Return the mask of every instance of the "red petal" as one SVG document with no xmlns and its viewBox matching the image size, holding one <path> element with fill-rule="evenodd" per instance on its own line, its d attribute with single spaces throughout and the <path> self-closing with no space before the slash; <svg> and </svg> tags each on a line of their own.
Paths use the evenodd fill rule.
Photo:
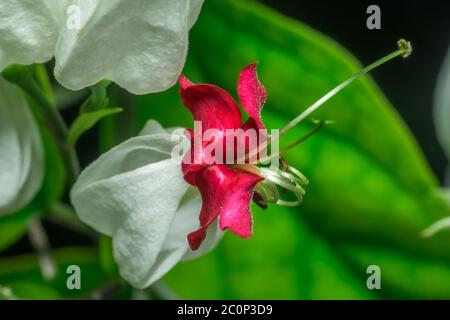
<svg viewBox="0 0 450 320">
<path fill-rule="evenodd" d="M 256 184 L 263 179 L 260 177 L 249 173 L 236 171 L 236 176 L 233 184 L 226 194 L 226 198 L 223 204 L 223 209 L 220 215 L 220 228 L 223 230 L 229 228 L 236 234 L 241 237 L 250 237 L 252 234 L 252 217 L 249 208 L 253 193 L 253 190 Z"/>
<path fill-rule="evenodd" d="M 181 75 L 180 80 L 180 92 L 183 104 L 190 110 L 193 115 L 195 121 L 202 121 L 202 126 L 203 130 L 211 129 L 211 128 L 224 131 L 226 129 L 235 129 L 241 127 L 241 115 L 238 106 L 232 97 L 224 90 L 216 86 L 208 84 L 192 84 L 188 79 Z"/>
<path fill-rule="evenodd" d="M 180 89 L 183 90 L 184 90 L 190 86 L 194 84 L 188 79 L 184 76 L 182 75 L 180 75 L 179 79 Z"/>
<path fill-rule="evenodd" d="M 206 168 L 207 164 L 197 164 L 192 162 L 188 162 L 187 159 L 192 158 L 192 155 L 190 151 L 188 154 L 186 154 L 182 162 L 181 166 L 185 181 L 194 186 L 197 186 L 197 181 L 196 179 L 198 172 Z"/>
<path fill-rule="evenodd" d="M 240 100 L 243 107 L 252 119 L 256 122 L 258 129 L 263 129 L 264 127 L 261 118 L 260 113 L 263 106 L 266 100 L 267 94 L 264 86 L 260 82 L 257 76 L 256 67 L 257 63 L 256 62 L 247 66 L 241 71 L 238 82 L 238 95 Z"/>
<path fill-rule="evenodd" d="M 182 161 L 181 166 L 185 181 L 192 185 L 197 186 L 196 180 L 197 172 L 204 169 L 207 165 L 203 163 L 203 158 L 201 153 L 202 149 L 194 147 L 195 141 L 203 142 L 200 140 L 194 138 L 194 129 L 186 129 L 185 132 L 186 136 L 191 139 L 191 147 L 189 151 L 185 155 Z"/>
<path fill-rule="evenodd" d="M 242 126 L 242 128 L 244 131 L 251 130 L 255 130 L 257 133 L 259 129 L 258 126 L 258 125 L 255 120 L 256 119 L 249 117 L 246 121 Z"/>
<path fill-rule="evenodd" d="M 247 132 L 247 130 L 254 130 L 256 133 L 256 143 L 254 142 L 255 145 L 253 149 L 256 147 L 258 151 L 257 153 L 253 153 L 253 150 L 250 150 L 250 143 L 249 139 L 241 140 L 237 142 L 245 146 L 245 151 L 252 159 L 246 158 L 246 163 L 252 163 L 258 159 L 267 155 L 265 151 L 267 147 L 261 149 L 260 145 L 265 143 L 268 139 L 268 137 L 265 130 L 261 131 L 264 128 L 258 128 L 258 124 L 254 118 L 250 118 L 243 124 L 242 129 Z"/>
<path fill-rule="evenodd" d="M 231 169 L 225 165 L 213 165 L 199 172 L 196 177 L 197 185 L 202 196 L 203 203 L 200 215 L 200 228 L 188 235 L 188 239 L 191 249 L 195 250 L 200 246 L 206 235 L 207 227 L 220 215 L 220 226 L 222 230 L 229 228 L 237 235 L 243 237 L 250 237 L 252 233 L 252 219 L 249 208 L 254 186 L 262 179 L 259 176 Z"/>
</svg>

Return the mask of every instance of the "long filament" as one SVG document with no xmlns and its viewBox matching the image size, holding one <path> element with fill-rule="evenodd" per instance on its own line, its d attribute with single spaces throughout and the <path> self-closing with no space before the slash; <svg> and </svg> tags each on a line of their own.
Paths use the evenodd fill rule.
<svg viewBox="0 0 450 320">
<path fill-rule="evenodd" d="M 411 54 L 412 50 L 411 43 L 403 39 L 402 39 L 397 42 L 399 49 L 389 54 L 365 67 L 331 90 L 291 121 L 283 128 L 269 139 L 264 140 L 259 146 L 248 153 L 248 158 L 250 159 L 256 156 L 259 150 L 263 150 L 275 139 L 277 139 L 306 118 L 334 96 L 345 88 L 357 79 L 385 63 L 399 56 L 406 58 Z"/>
</svg>

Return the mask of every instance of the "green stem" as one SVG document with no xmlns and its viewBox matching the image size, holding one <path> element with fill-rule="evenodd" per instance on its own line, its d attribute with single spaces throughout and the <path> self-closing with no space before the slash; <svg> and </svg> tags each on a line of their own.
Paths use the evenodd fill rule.
<svg viewBox="0 0 450 320">
<path fill-rule="evenodd" d="M 62 202 L 57 202 L 52 204 L 47 215 L 45 216 L 46 220 L 50 221 L 56 224 L 65 226 L 77 232 L 88 236 L 93 239 L 97 239 L 97 235 L 94 230 L 89 227 L 85 224 L 80 221 L 72 207 Z"/>
<path fill-rule="evenodd" d="M 56 108 L 45 95 L 35 81 L 31 79 L 32 80 L 26 82 L 23 87 L 29 95 L 42 109 L 47 126 L 52 133 L 56 141 L 67 170 L 70 184 L 73 184 L 76 180 L 79 174 L 80 170 L 79 164 L 75 149 L 67 144 L 68 129 L 62 117 Z"/>
<path fill-rule="evenodd" d="M 164 283 L 160 280 L 156 282 L 145 291 L 150 294 L 152 299 L 155 300 L 180 300 L 180 297 L 174 292 Z"/>
<path fill-rule="evenodd" d="M 40 220 L 36 219 L 28 225 L 28 233 L 30 242 L 37 254 L 38 260 L 40 267 L 42 276 L 47 280 L 51 280 L 55 278 L 57 271 L 56 265 L 52 255 L 50 246 L 48 238 L 44 228 Z"/>
<path fill-rule="evenodd" d="M 285 147 L 284 147 L 280 150 L 280 154 L 281 153 L 285 152 L 302 143 L 307 140 L 315 134 L 320 130 L 321 130 L 326 123 L 325 121 L 319 121 L 315 128 L 310 131 L 305 135 L 304 136 Z"/>
<path fill-rule="evenodd" d="M 305 135 L 300 138 L 287 146 L 282 148 L 282 149 L 277 152 L 263 158 L 258 161 L 260 163 L 264 163 L 269 161 L 275 157 L 279 156 L 285 152 L 293 148 L 307 140 L 315 134 L 320 130 L 321 130 L 326 123 L 325 121 L 319 121 L 319 122 L 316 126 L 316 127 L 311 130 Z"/>
</svg>

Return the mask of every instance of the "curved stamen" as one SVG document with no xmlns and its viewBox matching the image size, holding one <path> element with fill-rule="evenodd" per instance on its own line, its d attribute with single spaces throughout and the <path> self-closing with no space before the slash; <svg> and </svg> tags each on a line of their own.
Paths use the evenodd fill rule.
<svg viewBox="0 0 450 320">
<path fill-rule="evenodd" d="M 266 207 L 268 203 L 275 203 L 279 200 L 279 196 L 278 191 L 275 184 L 270 181 L 266 180 L 264 180 L 258 184 L 257 185 L 254 190 L 262 199 Z"/>
<path fill-rule="evenodd" d="M 288 172 L 283 171 L 275 167 L 263 168 L 265 167 L 257 167 L 253 165 L 246 164 L 242 165 L 234 165 L 233 167 L 236 169 L 248 172 L 259 176 L 266 179 L 258 184 L 256 190 L 260 196 L 262 196 L 265 201 L 287 206 L 297 206 L 301 204 L 303 200 L 303 196 L 305 195 L 305 191 L 302 186 L 308 183 L 306 177 L 297 170 L 291 167 L 288 167 Z M 279 198 L 279 194 L 276 186 L 277 186 L 290 192 L 295 196 L 296 200 L 292 201 L 283 200 Z"/>
<path fill-rule="evenodd" d="M 292 174 L 291 169 L 293 168 L 289 166 L 287 172 L 279 169 L 279 168 L 272 166 L 269 168 L 263 168 L 267 170 L 269 170 L 280 176 L 293 183 L 294 184 L 303 185 L 307 185 L 308 181 L 304 175 L 303 175 L 298 171 L 296 172 L 300 173 L 300 175 L 296 174 Z"/>
<path fill-rule="evenodd" d="M 301 184 L 305 185 L 309 184 L 309 181 L 306 176 L 303 175 L 300 171 L 295 168 L 291 166 L 288 167 L 289 172 L 293 173 L 295 175 L 301 180 L 304 182 Z"/>
<path fill-rule="evenodd" d="M 295 201 L 288 201 L 280 199 L 277 200 L 276 204 L 287 206 L 297 206 L 301 204 L 303 200 L 303 196 L 305 193 L 304 189 L 301 186 L 293 184 L 289 181 L 287 181 L 279 176 L 277 175 L 266 172 L 262 174 L 266 177 L 264 178 L 274 183 L 282 188 L 292 192 L 296 199 Z"/>
<path fill-rule="evenodd" d="M 305 191 L 302 186 L 308 184 L 308 179 L 299 171 L 291 166 L 287 166 L 284 171 L 274 166 L 268 167 L 258 167 L 248 164 L 236 164 L 231 167 L 257 175 L 265 179 L 256 186 L 255 190 L 262 199 L 263 203 L 273 202 L 286 206 L 297 206 L 301 204 Z M 379 66 L 399 56 L 406 58 L 411 54 L 412 50 L 411 44 L 407 41 L 402 39 L 398 43 L 398 50 L 382 58 L 362 69 L 345 81 L 340 84 L 330 91 L 299 115 L 288 123 L 284 128 L 272 136 L 271 135 L 270 140 L 266 139 L 255 148 L 245 154 L 245 159 L 249 159 L 258 155 L 259 151 L 267 148 L 275 138 L 277 139 L 299 123 L 315 111 L 326 102 L 354 81 Z M 287 147 L 281 150 L 284 151 L 293 147 L 304 141 L 322 128 L 325 122 L 321 121 L 318 126 L 306 135 Z M 295 196 L 296 200 L 292 201 L 281 200 L 276 186 L 291 192 Z M 281 151 L 273 155 L 260 159 L 259 163 L 265 162 L 280 154 Z"/>
</svg>

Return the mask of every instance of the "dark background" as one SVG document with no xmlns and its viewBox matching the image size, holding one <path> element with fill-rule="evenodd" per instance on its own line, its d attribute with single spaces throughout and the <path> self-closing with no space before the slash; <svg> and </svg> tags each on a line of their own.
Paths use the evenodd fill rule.
<svg viewBox="0 0 450 320">
<path fill-rule="evenodd" d="M 408 0 L 372 1 L 360 0 L 356 1 L 344 0 L 334 1 L 314 0 L 259 0 L 280 12 L 303 22 L 337 41 L 352 53 L 365 65 L 390 52 L 398 39 L 404 38 L 412 42 L 414 50 L 413 55 L 404 61 L 397 61 L 389 63 L 376 70 L 372 75 L 383 91 L 394 105 L 412 131 L 422 148 L 432 169 L 442 182 L 447 162 L 446 158 L 437 140 L 434 129 L 432 116 L 433 94 L 437 78 L 445 56 L 450 44 L 450 1 L 438 0 Z M 369 30 L 366 26 L 366 21 L 369 15 L 365 12 L 370 4 L 378 5 L 381 10 L 381 30 Z"/>
</svg>

